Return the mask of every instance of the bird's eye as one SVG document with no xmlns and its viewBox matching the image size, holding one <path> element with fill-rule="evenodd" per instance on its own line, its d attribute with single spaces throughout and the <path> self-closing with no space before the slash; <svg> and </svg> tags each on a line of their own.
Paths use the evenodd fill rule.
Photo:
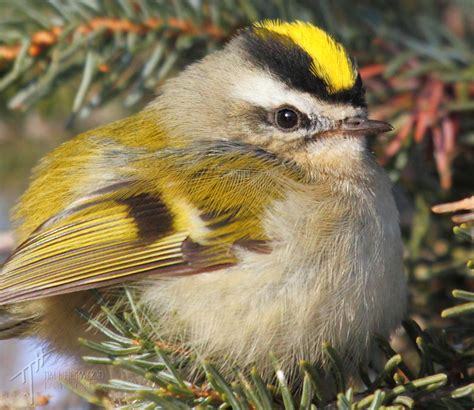
<svg viewBox="0 0 474 410">
<path fill-rule="evenodd" d="M 279 127 L 285 130 L 289 130 L 293 129 L 299 125 L 299 114 L 295 111 L 291 109 L 287 108 L 279 109 L 275 114 L 275 121 L 278 126 Z"/>
</svg>

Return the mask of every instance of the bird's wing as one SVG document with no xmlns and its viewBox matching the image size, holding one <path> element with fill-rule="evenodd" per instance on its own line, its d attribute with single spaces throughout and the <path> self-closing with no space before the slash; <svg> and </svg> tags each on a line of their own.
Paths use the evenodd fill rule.
<svg viewBox="0 0 474 410">
<path fill-rule="evenodd" d="M 0 276 L 0 305 L 110 285 L 152 274 L 187 275 L 211 270 L 234 263 L 234 258 L 225 246 L 201 244 L 192 240 L 192 227 L 176 223 L 176 216 L 158 194 L 144 193 L 130 181 L 103 188 L 83 198 L 42 224 L 28 239 L 17 248 L 2 268 Z M 203 220 L 209 225 L 222 223 L 222 215 L 215 220 L 207 215 Z"/>
<path fill-rule="evenodd" d="M 63 202 L 70 204 L 55 211 L 32 232 L 5 263 L 0 272 L 0 305 L 92 288 L 97 288 L 140 278 L 144 275 L 190 275 L 215 269 L 237 263 L 234 246 L 247 247 L 257 252 L 267 252 L 266 237 L 261 219 L 272 201 L 283 197 L 289 186 L 300 177 L 297 170 L 269 154 L 244 145 L 225 142 L 220 145 L 212 143 L 207 147 L 200 143 L 193 148 L 166 150 L 139 156 L 139 162 L 125 167 L 123 173 L 107 185 L 88 193 L 69 203 L 66 199 L 52 198 L 52 205 Z M 26 205 L 29 212 L 34 212 L 35 197 L 41 199 L 42 213 L 48 197 L 31 195 Z M 45 185 L 54 185 L 57 181 L 43 178 L 33 193 L 41 193 Z"/>
</svg>

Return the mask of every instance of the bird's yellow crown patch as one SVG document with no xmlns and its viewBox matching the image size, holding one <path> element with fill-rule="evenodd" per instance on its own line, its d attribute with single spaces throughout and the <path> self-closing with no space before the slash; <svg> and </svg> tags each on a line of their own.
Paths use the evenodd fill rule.
<svg viewBox="0 0 474 410">
<path fill-rule="evenodd" d="M 326 32 L 311 24 L 299 21 L 289 23 L 276 20 L 267 20 L 253 24 L 256 29 L 265 29 L 272 32 L 289 37 L 292 41 L 307 53 L 312 60 L 310 69 L 313 74 L 324 79 L 327 83 L 329 93 L 335 93 L 342 90 L 349 89 L 355 84 L 357 74 L 355 68 L 352 64 L 348 55 L 342 45 L 338 43 L 330 36 Z"/>
</svg>

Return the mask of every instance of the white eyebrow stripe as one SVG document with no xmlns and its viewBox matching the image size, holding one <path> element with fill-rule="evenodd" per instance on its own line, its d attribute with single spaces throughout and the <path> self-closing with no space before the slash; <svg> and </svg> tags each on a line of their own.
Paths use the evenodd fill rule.
<svg viewBox="0 0 474 410">
<path fill-rule="evenodd" d="M 270 110 L 286 105 L 292 106 L 310 118 L 321 116 L 325 116 L 335 120 L 340 120 L 354 116 L 367 114 L 366 108 L 360 107 L 354 107 L 350 104 L 332 103 L 322 101 L 307 93 L 290 89 L 287 85 L 276 79 L 269 74 L 263 71 L 249 73 L 237 79 L 230 91 L 233 97 L 264 108 Z"/>
<path fill-rule="evenodd" d="M 240 78 L 234 85 L 231 91 L 234 97 L 252 104 L 268 109 L 274 109 L 284 105 L 291 105 L 309 117 L 314 112 L 315 102 L 313 98 L 304 93 L 291 90 L 286 85 L 263 72 L 250 74 Z"/>
</svg>

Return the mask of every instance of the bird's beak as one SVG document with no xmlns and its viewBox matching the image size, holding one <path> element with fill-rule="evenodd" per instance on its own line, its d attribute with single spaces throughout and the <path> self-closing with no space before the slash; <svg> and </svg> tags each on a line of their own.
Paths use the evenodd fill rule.
<svg viewBox="0 0 474 410">
<path fill-rule="evenodd" d="M 315 137 L 328 137 L 328 136 L 345 134 L 353 136 L 361 136 L 361 137 L 372 134 L 377 134 L 387 132 L 393 130 L 393 127 L 385 121 L 373 120 L 361 117 L 354 117 L 339 122 L 335 127 L 316 134 Z"/>
<path fill-rule="evenodd" d="M 354 118 L 350 118 L 341 122 L 338 128 L 341 131 L 349 133 L 352 135 L 360 135 L 377 134 L 387 132 L 392 130 L 393 128 L 390 124 L 384 121 L 374 120 L 367 119 L 367 118 L 356 117 Z"/>
</svg>

